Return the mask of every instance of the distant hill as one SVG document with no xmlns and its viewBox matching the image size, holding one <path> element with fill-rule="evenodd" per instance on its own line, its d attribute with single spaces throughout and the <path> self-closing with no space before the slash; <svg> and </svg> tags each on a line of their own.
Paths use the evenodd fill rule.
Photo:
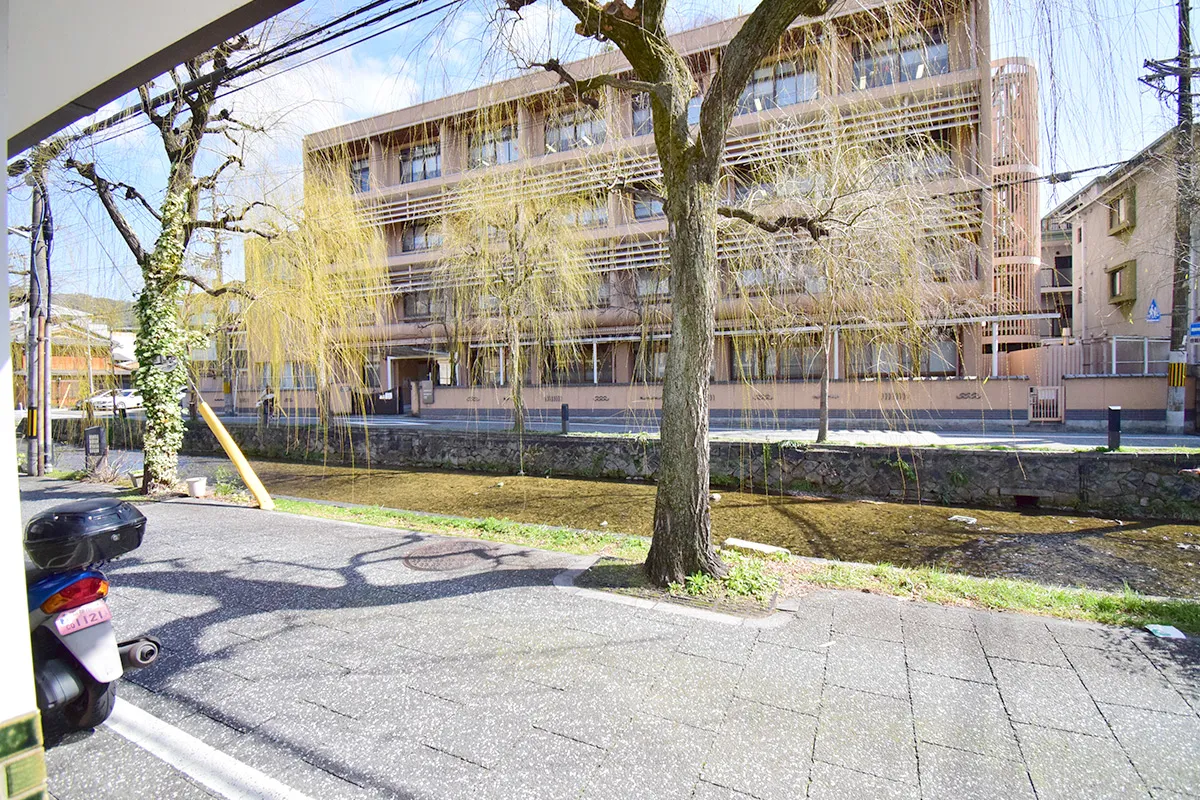
<svg viewBox="0 0 1200 800">
<path fill-rule="evenodd" d="M 98 297 L 77 293 L 55 293 L 53 300 L 54 304 L 92 314 L 97 323 L 106 325 L 118 330 L 126 330 L 134 328 L 133 301 Z"/>
</svg>

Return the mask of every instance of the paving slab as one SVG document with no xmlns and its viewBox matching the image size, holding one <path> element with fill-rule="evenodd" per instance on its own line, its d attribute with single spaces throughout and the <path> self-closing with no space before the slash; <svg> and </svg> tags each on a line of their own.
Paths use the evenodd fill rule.
<svg viewBox="0 0 1200 800">
<path fill-rule="evenodd" d="M 817 721 L 815 717 L 748 702 L 733 708 L 717 733 L 701 774 L 704 781 L 751 795 L 762 800 L 789 800 L 802 793 L 807 782 Z"/>
<path fill-rule="evenodd" d="M 911 678 L 914 724 L 918 740 L 988 756 L 1020 761 L 1021 757 L 1013 729 L 997 688 L 992 685 L 929 674 L 913 674 Z"/>
<path fill-rule="evenodd" d="M 833 642 L 828 649 L 826 672 L 826 681 L 830 686 L 878 693 L 900 698 L 908 698 L 908 675 L 905 659 L 905 648 L 902 643 L 847 635 L 835 635 Z"/>
<path fill-rule="evenodd" d="M 1021 763 L 922 742 L 919 747 L 922 797 L 926 800 L 1034 800 L 1033 789 L 1025 766 Z"/>
<path fill-rule="evenodd" d="M 742 673 L 735 691 L 737 698 L 815 716 L 820 710 L 827 656 L 825 651 L 814 652 L 770 644 L 760 640 Z"/>
<path fill-rule="evenodd" d="M 1200 796 L 1200 733 L 1200 719 L 1190 715 L 1184 716 L 1147 710 L 1100 704 L 1101 708 L 1117 739 L 1134 764 L 1145 783 L 1155 790 L 1167 790 L 1179 793 Z"/>
<path fill-rule="evenodd" d="M 828 763 L 818 761 L 813 764 L 812 773 L 807 796 L 809 800 L 863 800 L 868 797 L 874 800 L 917 800 L 920 791 L 917 786 L 866 774 Z"/>
<path fill-rule="evenodd" d="M 992 659 L 992 665 L 1006 709 L 1013 721 L 1100 736 L 1108 734 L 1107 725 L 1077 674 L 1071 670 L 1026 663 Z"/>
<path fill-rule="evenodd" d="M 1116 800 L 1149 797 L 1147 789 L 1118 743 L 1110 737 L 1100 737 L 1027 725 L 1017 725 L 1016 729 L 1022 752 L 1039 800 Z"/>
<path fill-rule="evenodd" d="M 1091 695 L 1097 702 L 1131 706 L 1174 713 L 1191 714 L 1191 709 L 1183 697 L 1154 667 L 1152 662 L 1139 651 L 1095 649 L 1087 647 L 1063 646 L 1064 652 Z"/>
<path fill-rule="evenodd" d="M 816 759 L 857 771 L 912 784 L 917 784 L 917 765 L 910 702 L 881 695 L 827 686 L 821 711 L 814 754 Z"/>
<path fill-rule="evenodd" d="M 914 671 L 982 682 L 992 682 L 993 677 L 977 634 L 974 630 L 965 630 L 935 626 L 905 624 L 904 631 L 908 667 Z"/>
</svg>

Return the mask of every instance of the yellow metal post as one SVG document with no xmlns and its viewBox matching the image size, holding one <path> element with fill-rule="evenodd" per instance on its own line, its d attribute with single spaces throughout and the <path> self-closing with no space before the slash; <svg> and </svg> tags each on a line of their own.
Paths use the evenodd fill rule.
<svg viewBox="0 0 1200 800">
<path fill-rule="evenodd" d="M 269 494 L 228 432 L 211 408 L 203 399 L 199 397 L 199 412 L 233 463 L 246 486 L 263 510 L 274 510 L 275 505 Z"/>
</svg>

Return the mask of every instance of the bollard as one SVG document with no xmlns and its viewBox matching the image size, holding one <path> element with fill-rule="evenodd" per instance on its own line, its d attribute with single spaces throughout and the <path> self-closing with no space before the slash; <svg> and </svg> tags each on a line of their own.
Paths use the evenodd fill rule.
<svg viewBox="0 0 1200 800">
<path fill-rule="evenodd" d="M 569 404 L 563 403 L 561 407 L 561 419 L 562 433 L 566 435 L 569 431 Z"/>
<path fill-rule="evenodd" d="M 1108 406 L 1108 451 L 1115 451 L 1119 449 L 1121 445 L 1121 406 Z"/>
</svg>

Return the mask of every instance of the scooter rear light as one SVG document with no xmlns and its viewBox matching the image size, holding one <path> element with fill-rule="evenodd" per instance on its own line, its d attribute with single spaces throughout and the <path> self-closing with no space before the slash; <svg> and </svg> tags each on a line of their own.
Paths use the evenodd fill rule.
<svg viewBox="0 0 1200 800">
<path fill-rule="evenodd" d="M 41 604 L 42 611 L 48 614 L 75 608 L 107 596 L 109 589 L 109 582 L 101 577 L 89 576 L 71 584 L 50 597 Z"/>
</svg>

